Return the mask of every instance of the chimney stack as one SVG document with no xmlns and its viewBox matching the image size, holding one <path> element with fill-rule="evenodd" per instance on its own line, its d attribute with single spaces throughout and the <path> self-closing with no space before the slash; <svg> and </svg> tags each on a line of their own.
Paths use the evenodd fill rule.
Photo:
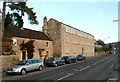
<svg viewBox="0 0 120 82">
<path fill-rule="evenodd" d="M 48 29 L 47 24 L 47 19 L 46 15 L 43 19 L 43 26 L 42 30 L 46 35 L 47 33 L 47 27 Z"/>
</svg>

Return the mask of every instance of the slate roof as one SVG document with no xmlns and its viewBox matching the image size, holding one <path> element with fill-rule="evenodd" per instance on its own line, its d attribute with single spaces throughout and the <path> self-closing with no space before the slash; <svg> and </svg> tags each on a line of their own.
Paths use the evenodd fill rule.
<svg viewBox="0 0 120 82">
<path fill-rule="evenodd" d="M 14 37 L 28 38 L 33 39 L 43 40 L 47 40 L 52 41 L 46 34 L 40 31 L 37 31 L 25 28 L 19 29 L 20 28 L 11 27 L 9 28 L 5 28 L 5 33 L 7 33 L 13 36 Z"/>
</svg>

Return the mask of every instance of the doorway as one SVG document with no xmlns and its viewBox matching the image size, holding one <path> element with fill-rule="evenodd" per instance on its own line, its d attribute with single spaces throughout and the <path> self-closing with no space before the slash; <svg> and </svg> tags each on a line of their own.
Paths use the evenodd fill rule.
<svg viewBox="0 0 120 82">
<path fill-rule="evenodd" d="M 26 53 L 27 55 L 26 51 L 22 51 L 22 60 L 26 59 Z"/>
</svg>

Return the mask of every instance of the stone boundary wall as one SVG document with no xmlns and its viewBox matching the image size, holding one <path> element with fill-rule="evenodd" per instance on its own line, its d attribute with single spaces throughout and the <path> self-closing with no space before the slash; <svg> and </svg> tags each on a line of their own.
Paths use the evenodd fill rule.
<svg viewBox="0 0 120 82">
<path fill-rule="evenodd" d="M 1 55 L 0 58 L 0 64 L 1 62 L 0 67 L 0 72 L 5 71 L 6 71 L 8 67 L 15 65 L 19 60 L 18 56 L 14 55 Z"/>
</svg>

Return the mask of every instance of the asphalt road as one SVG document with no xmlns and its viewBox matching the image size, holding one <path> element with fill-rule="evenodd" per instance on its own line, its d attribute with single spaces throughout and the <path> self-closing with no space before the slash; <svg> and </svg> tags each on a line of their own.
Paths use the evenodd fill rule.
<svg viewBox="0 0 120 82">
<path fill-rule="evenodd" d="M 116 79 L 118 79 L 118 71 L 113 70 L 113 68 L 114 64 L 118 62 L 118 55 L 116 54 L 106 54 L 108 55 L 103 55 L 99 57 L 94 58 L 85 60 L 86 61 L 79 61 L 76 63 L 69 64 L 63 65 L 56 67 L 46 67 L 41 71 L 36 71 L 30 72 L 25 75 L 7 75 L 2 77 L 3 82 L 5 81 L 12 80 L 12 81 L 15 80 L 31 80 L 31 81 L 33 80 L 38 82 L 43 81 L 43 82 L 48 81 L 60 82 L 64 80 L 72 80 L 70 81 L 78 80 L 76 81 L 83 80 L 98 80 L 94 82 L 97 82 L 99 80 L 105 80 L 105 82 L 106 82 L 107 79 L 113 77 Z"/>
</svg>

